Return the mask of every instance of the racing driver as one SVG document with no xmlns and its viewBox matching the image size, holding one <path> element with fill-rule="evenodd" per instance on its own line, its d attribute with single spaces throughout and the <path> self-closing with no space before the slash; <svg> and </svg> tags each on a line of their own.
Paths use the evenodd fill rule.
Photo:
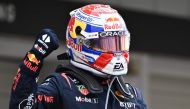
<svg viewBox="0 0 190 109">
<path fill-rule="evenodd" d="M 33 46 L 26 54 L 23 60 L 20 64 L 12 86 L 9 109 L 14 109 L 147 109 L 147 107 L 140 90 L 132 86 L 124 81 L 123 76 L 127 74 L 128 70 L 129 56 L 130 34 L 121 15 L 114 9 L 108 5 L 96 4 L 90 4 L 74 10 L 70 13 L 71 17 L 67 27 L 66 33 L 67 51 L 59 56 L 58 54 L 58 59 L 65 59 L 70 60 L 68 64 L 64 63 L 58 66 L 54 73 L 51 73 L 39 86 L 36 82 L 43 64 L 43 60 L 51 53 L 59 47 L 58 39 L 55 32 L 50 29 L 44 29 L 38 34 Z"/>
</svg>

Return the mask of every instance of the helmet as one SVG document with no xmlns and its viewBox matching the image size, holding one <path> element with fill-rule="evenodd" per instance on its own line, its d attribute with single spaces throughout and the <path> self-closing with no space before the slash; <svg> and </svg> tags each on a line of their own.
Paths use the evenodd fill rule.
<svg viewBox="0 0 190 109">
<path fill-rule="evenodd" d="M 66 40 L 68 49 L 68 53 L 71 59 L 71 64 L 77 67 L 82 69 L 87 70 L 98 76 L 105 77 L 105 76 L 114 75 L 121 75 L 126 74 L 128 70 L 129 56 L 130 34 L 121 15 L 116 10 L 112 8 L 108 5 L 96 4 L 91 4 L 83 7 L 70 12 L 71 18 L 69 22 L 67 27 Z"/>
</svg>

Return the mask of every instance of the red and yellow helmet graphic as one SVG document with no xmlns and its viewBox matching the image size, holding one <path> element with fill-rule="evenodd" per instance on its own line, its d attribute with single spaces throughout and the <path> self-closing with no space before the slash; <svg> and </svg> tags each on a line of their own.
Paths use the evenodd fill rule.
<svg viewBox="0 0 190 109">
<path fill-rule="evenodd" d="M 81 21 L 77 19 L 75 18 L 77 17 L 72 17 L 69 22 L 68 26 L 68 30 L 70 34 L 71 37 L 73 38 L 77 38 L 77 36 L 76 31 L 75 31 L 78 26 L 80 26 L 82 30 L 85 30 L 86 26 L 86 23 Z"/>
</svg>

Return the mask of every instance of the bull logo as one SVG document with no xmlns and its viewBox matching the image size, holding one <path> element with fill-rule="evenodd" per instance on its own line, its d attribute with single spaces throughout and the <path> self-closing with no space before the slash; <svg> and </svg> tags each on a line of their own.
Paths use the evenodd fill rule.
<svg viewBox="0 0 190 109">
<path fill-rule="evenodd" d="M 119 18 L 114 17 L 110 17 L 106 19 L 106 23 L 111 22 L 115 22 L 119 21 Z"/>
<path fill-rule="evenodd" d="M 35 63 L 37 65 L 39 65 L 40 61 L 38 60 L 34 54 L 28 53 L 27 58 L 28 56 L 29 61 Z"/>
</svg>

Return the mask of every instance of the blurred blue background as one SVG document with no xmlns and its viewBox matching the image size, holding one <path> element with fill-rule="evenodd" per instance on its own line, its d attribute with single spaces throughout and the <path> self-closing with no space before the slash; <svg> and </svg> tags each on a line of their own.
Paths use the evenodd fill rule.
<svg viewBox="0 0 190 109">
<path fill-rule="evenodd" d="M 21 0 L 17 1 L 5 0 L 0 0 L 0 104 L 2 109 L 8 109 L 10 91 L 13 78 L 16 73 L 18 65 L 25 55 L 26 52 L 31 48 L 38 33 L 42 28 L 51 28 L 55 30 L 59 37 L 61 46 L 58 50 L 52 53 L 46 60 L 40 77 L 41 82 L 49 73 L 53 72 L 58 64 L 65 63 L 62 61 L 57 61 L 56 56 L 65 51 L 65 37 L 66 27 L 70 17 L 69 12 L 75 9 L 90 3 L 100 3 L 107 4 L 116 9 L 123 17 L 131 34 L 130 61 L 130 66 L 128 74 L 126 76 L 126 80 L 132 84 L 141 88 L 148 105 L 150 109 L 188 109 L 190 102 L 190 42 L 190 0 L 40 0 L 36 1 L 32 0 Z"/>
</svg>

